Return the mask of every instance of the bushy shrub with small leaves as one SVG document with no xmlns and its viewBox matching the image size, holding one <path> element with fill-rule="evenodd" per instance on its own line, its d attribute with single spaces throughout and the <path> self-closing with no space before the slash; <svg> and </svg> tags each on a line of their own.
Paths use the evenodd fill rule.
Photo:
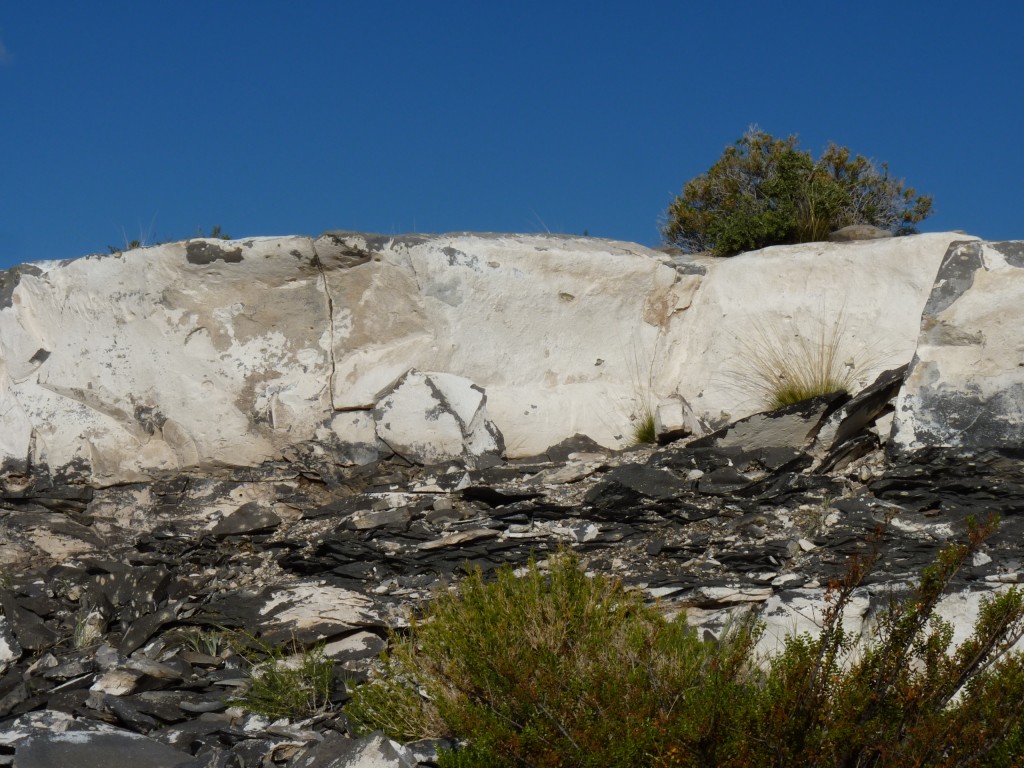
<svg viewBox="0 0 1024 768">
<path fill-rule="evenodd" d="M 687 182 L 682 192 L 669 206 L 661 231 L 666 242 L 689 252 L 710 252 L 721 257 L 774 245 L 825 240 L 830 232 L 850 224 L 870 224 L 897 234 L 908 234 L 931 213 L 932 198 L 919 195 L 901 180 L 890 176 L 887 164 L 878 165 L 861 155 L 853 156 L 848 148 L 830 144 L 816 162 L 808 152 L 799 148 L 795 135 L 780 140 L 753 126 L 738 142 L 726 148 L 721 158 L 705 173 Z"/>
<path fill-rule="evenodd" d="M 381 676 L 357 689 L 345 713 L 367 730 L 381 728 L 398 740 L 446 736 L 463 740 L 461 749 L 441 755 L 445 768 L 499 768 L 503 766 L 691 766 L 695 768 L 981 766 L 1017 766 L 1024 755 L 1024 657 L 1011 649 L 1024 633 L 1024 596 L 1014 588 L 986 600 L 971 638 L 953 649 L 951 628 L 934 611 L 955 575 L 995 528 L 993 522 L 970 526 L 967 542 L 945 548 L 909 597 L 891 602 L 866 644 L 842 631 L 842 612 L 873 567 L 876 553 L 857 558 L 829 587 L 821 635 L 790 637 L 781 652 L 768 661 L 754 656 L 759 627 L 751 621 L 735 624 L 718 640 L 700 638 L 681 617 L 670 621 L 614 580 L 583 575 L 574 555 L 553 557 L 549 575 L 532 563 L 521 578 L 504 568 L 492 582 L 472 571 L 457 589 L 440 593 L 404 637 L 395 636 Z"/>
</svg>

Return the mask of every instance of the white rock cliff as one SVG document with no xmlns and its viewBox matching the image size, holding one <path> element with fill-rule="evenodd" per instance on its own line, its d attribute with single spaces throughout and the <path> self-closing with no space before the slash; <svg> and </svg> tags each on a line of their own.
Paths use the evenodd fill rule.
<svg viewBox="0 0 1024 768">
<path fill-rule="evenodd" d="M 25 265 L 0 274 L 0 455 L 5 489 L 16 490 L 41 472 L 102 486 L 144 480 L 184 471 L 254 466 L 279 459 L 297 445 L 316 444 L 345 463 L 363 463 L 402 445 L 423 462 L 450 455 L 533 455 L 578 432 L 612 448 L 629 443 L 632 419 L 664 401 L 682 397 L 704 423 L 717 424 L 751 414 L 762 407 L 747 385 L 749 346 L 774 333 L 814 338 L 827 328 L 841 328 L 844 353 L 867 381 L 880 370 L 908 363 L 914 355 L 925 305 L 950 242 L 972 239 L 948 232 L 872 241 L 784 246 L 722 260 L 674 258 L 635 244 L 564 236 L 459 234 L 393 237 L 340 232 L 321 236 L 190 241 L 60 263 Z"/>
</svg>

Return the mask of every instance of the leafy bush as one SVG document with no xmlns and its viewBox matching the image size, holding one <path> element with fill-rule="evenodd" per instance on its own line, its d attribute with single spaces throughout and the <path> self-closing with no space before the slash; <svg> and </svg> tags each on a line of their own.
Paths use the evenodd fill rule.
<svg viewBox="0 0 1024 768">
<path fill-rule="evenodd" d="M 854 652 L 854 638 L 842 632 L 842 612 L 877 560 L 877 553 L 854 561 L 843 579 L 831 585 L 821 634 L 816 640 L 806 636 L 788 639 L 784 652 L 772 661 L 754 730 L 759 736 L 756 751 L 765 765 L 892 766 L 944 766 L 1017 765 L 1024 752 L 1021 740 L 1023 721 L 1019 706 L 1006 706 L 1007 701 L 1019 702 L 1024 694 L 1024 656 L 1010 650 L 1024 634 L 1024 595 L 1015 588 L 985 600 L 971 637 L 952 650 L 952 627 L 935 615 L 935 607 L 958 571 L 996 527 L 994 518 L 981 527 L 970 521 L 968 542 L 947 547 L 923 573 L 920 583 L 905 600 L 893 600 L 879 619 L 872 642 Z"/>
<path fill-rule="evenodd" d="M 525 765 L 633 766 L 665 761 L 681 745 L 694 754 L 726 754 L 730 748 L 718 727 L 745 708 L 747 659 L 756 636 L 750 625 L 737 625 L 722 643 L 703 643 L 682 618 L 670 622 L 614 580 L 583 575 L 574 556 L 564 555 L 553 560 L 548 578 L 532 562 L 522 579 L 507 568 L 500 571 L 494 583 L 486 583 L 480 571 L 472 572 L 456 592 L 442 592 L 429 607 L 423 620 L 414 622 L 410 638 L 395 638 L 383 677 L 356 690 L 345 712 L 368 730 L 379 728 L 400 739 L 456 735 L 470 738 L 470 745 L 450 765 L 498 766 Z"/>
<path fill-rule="evenodd" d="M 521 579 L 505 568 L 491 584 L 476 570 L 453 592 L 441 593 L 405 638 L 394 637 L 382 676 L 356 690 L 345 712 L 367 730 L 381 728 L 399 740 L 452 735 L 466 740 L 464 748 L 442 755 L 441 766 L 467 768 L 490 766 L 727 766 L 731 768 L 829 766 L 1010 766 L 1024 755 L 1024 724 L 1018 703 L 1024 695 L 1024 658 L 1010 649 L 1024 634 L 1024 597 L 1014 588 L 985 602 L 971 638 L 951 650 L 951 628 L 935 616 L 935 606 L 954 576 L 995 527 L 971 525 L 968 542 L 945 549 L 908 599 L 892 601 L 869 642 L 861 646 L 841 628 L 843 610 L 869 573 L 877 555 L 853 560 L 844 577 L 829 586 L 821 636 L 790 637 L 777 657 L 765 663 L 752 653 L 760 630 L 752 622 L 737 623 L 718 641 L 700 639 L 681 617 L 670 622 L 615 581 L 582 575 L 575 557 L 565 554 L 553 560 L 547 577 L 532 563 Z"/>
<path fill-rule="evenodd" d="M 872 161 L 859 155 L 851 158 L 851 150 L 831 143 L 818 161 L 797 146 L 797 138 L 778 139 L 752 126 L 706 173 L 686 183 L 681 195 L 670 204 L 662 230 L 665 241 L 691 252 L 706 251 L 723 256 L 779 244 L 824 240 L 830 232 L 850 224 L 871 224 L 898 234 L 906 234 L 931 213 L 931 197 L 918 195 L 901 180 L 890 178 L 886 163 L 877 168 Z"/>
</svg>

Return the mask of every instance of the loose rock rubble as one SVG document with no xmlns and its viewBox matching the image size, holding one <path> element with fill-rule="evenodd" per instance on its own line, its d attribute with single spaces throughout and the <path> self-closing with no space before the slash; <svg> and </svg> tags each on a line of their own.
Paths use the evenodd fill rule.
<svg viewBox="0 0 1024 768">
<path fill-rule="evenodd" d="M 813 630 L 826 586 L 852 554 L 879 547 L 879 567 L 851 605 L 847 626 L 863 633 L 893 590 L 904 589 L 944 544 L 962 535 L 968 515 L 1002 514 L 1002 528 L 960 578 L 944 610 L 962 635 L 982 594 L 1019 580 L 1024 559 L 1019 511 L 1024 505 L 1024 454 L 1014 450 L 937 448 L 889 455 L 886 444 L 894 401 L 905 371 L 896 369 L 856 397 L 828 396 L 745 419 L 704 437 L 612 453 L 585 438 L 570 439 L 533 458 L 514 461 L 452 459 L 424 467 L 396 454 L 360 467 L 333 466 L 322 456 L 266 464 L 258 468 L 94 489 L 66 484 L 9 495 L 0 500 L 3 576 L 0 600 L 0 764 L 25 768 L 50 765 L 217 768 L 432 765 L 438 743 L 398 745 L 377 734 L 355 738 L 343 714 L 349 688 L 365 678 L 393 628 L 401 630 L 416 607 L 468 568 L 518 567 L 567 547 L 577 552 L 588 570 L 613 574 L 669 612 L 687 611 L 688 620 L 713 634 L 737 610 L 758 610 L 767 627 L 761 649 L 768 653 L 787 632 Z M 330 702 L 311 718 L 275 720 L 245 711 L 238 703 L 250 681 L 250 663 L 238 649 L 240 638 L 257 638 L 267 646 L 306 650 L 321 642 L 336 668 Z"/>
</svg>

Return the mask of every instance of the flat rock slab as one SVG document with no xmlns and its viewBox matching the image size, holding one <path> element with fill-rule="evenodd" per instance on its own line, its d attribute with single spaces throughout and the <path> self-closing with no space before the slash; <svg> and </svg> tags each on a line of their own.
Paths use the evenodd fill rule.
<svg viewBox="0 0 1024 768">
<path fill-rule="evenodd" d="M 281 518 L 269 509 L 263 509 L 253 501 L 242 506 L 237 510 L 219 521 L 211 531 L 214 536 L 222 537 L 234 535 L 250 534 L 274 529 L 282 523 Z"/>
<path fill-rule="evenodd" d="M 225 623 L 257 636 L 263 641 L 270 644 L 282 643 L 293 639 L 306 645 L 348 634 L 356 629 L 385 626 L 385 619 L 378 606 L 370 597 L 339 587 L 315 582 L 302 582 L 294 584 L 267 588 L 255 594 L 247 593 L 230 594 L 212 602 L 208 618 L 212 624 Z"/>
<path fill-rule="evenodd" d="M 336 734 L 328 734 L 323 741 L 297 756 L 291 764 L 291 768 L 416 768 L 418 763 L 413 754 L 401 746 L 378 733 L 374 733 L 359 739 L 344 738 Z"/>
<path fill-rule="evenodd" d="M 13 767 L 18 768 L 60 768 L 64 766 L 79 768 L 109 768 L 113 766 L 129 766 L 133 768 L 201 768 L 205 763 L 200 759 L 155 740 L 121 729 L 95 722 L 77 720 L 64 712 L 44 711 L 27 714 L 8 724 L 0 738 L 0 743 L 14 750 Z"/>
</svg>

